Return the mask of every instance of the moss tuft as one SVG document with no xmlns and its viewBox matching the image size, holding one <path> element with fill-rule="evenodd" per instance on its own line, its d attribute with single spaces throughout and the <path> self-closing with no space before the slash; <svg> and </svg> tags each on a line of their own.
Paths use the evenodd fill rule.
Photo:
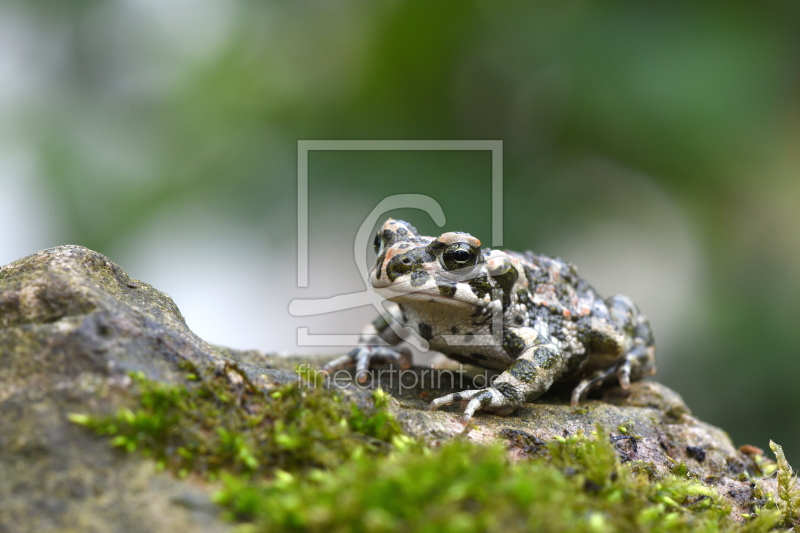
<svg viewBox="0 0 800 533">
<path fill-rule="evenodd" d="M 777 502 L 774 502 L 783 519 L 783 525 L 787 528 L 792 528 L 796 531 L 800 526 L 800 491 L 795 488 L 797 485 L 797 477 L 786 459 L 781 446 L 771 441 L 770 446 L 777 459 Z"/>
<path fill-rule="evenodd" d="M 285 475 L 267 482 L 250 482 L 234 477 L 223 477 L 225 488 L 217 494 L 216 501 L 229 509 L 232 516 L 249 520 L 243 531 L 438 531 L 463 533 L 485 531 L 715 531 L 738 530 L 742 527 L 730 518 L 730 510 L 713 488 L 672 475 L 652 482 L 647 474 L 637 474 L 627 465 L 621 465 L 611 440 L 603 432 L 588 436 L 580 434 L 548 443 L 549 455 L 513 464 L 502 446 L 482 446 L 457 438 L 423 454 L 417 449 L 396 450 L 380 462 L 361 456 L 333 470 L 315 471 L 305 476 Z M 744 530 L 767 531 L 779 520 L 775 514 L 764 513 L 745 523 Z"/>
<path fill-rule="evenodd" d="M 284 386 L 267 395 L 246 383 L 239 391 L 223 376 L 206 379 L 190 387 L 169 385 L 148 380 L 141 374 L 132 374 L 139 406 L 135 410 L 126 408 L 110 416 L 70 415 L 71 421 L 110 437 L 113 445 L 131 452 L 138 450 L 155 459 L 158 465 L 182 476 L 192 473 L 213 479 L 222 471 L 238 475 L 269 474 L 277 469 L 296 471 L 334 467 L 356 454 L 385 453 L 393 439 L 399 438 L 403 433 L 388 411 L 388 404 L 382 392 L 375 392 L 375 407 L 363 410 L 338 392 L 295 384 Z"/>
</svg>

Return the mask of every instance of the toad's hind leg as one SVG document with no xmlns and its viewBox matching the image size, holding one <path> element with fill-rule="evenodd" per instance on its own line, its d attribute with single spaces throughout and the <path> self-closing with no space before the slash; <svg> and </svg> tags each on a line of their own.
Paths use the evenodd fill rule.
<svg viewBox="0 0 800 533">
<path fill-rule="evenodd" d="M 619 331 L 623 332 L 624 342 L 620 343 L 624 353 L 607 368 L 599 370 L 582 380 L 573 391 L 571 401 L 572 406 L 577 406 L 583 395 L 591 389 L 612 382 L 616 378 L 623 389 L 628 389 L 631 380 L 637 380 L 655 373 L 655 346 L 652 331 L 648 320 L 630 299 L 621 295 L 614 295 L 605 300 L 609 313 L 610 321 Z"/>
</svg>

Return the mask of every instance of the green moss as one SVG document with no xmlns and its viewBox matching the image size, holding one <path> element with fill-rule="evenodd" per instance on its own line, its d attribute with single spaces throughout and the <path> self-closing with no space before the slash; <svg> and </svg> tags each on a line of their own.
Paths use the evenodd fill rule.
<svg viewBox="0 0 800 533">
<path fill-rule="evenodd" d="M 147 380 L 140 374 L 133 374 L 139 406 L 135 409 L 123 409 L 110 416 L 71 415 L 70 420 L 110 437 L 112 444 L 132 452 L 137 450 L 155 459 L 158 465 L 182 476 L 192 473 L 213 478 L 221 471 L 241 475 L 268 475 L 276 469 L 295 471 L 334 467 L 356 454 L 372 455 L 388 451 L 390 442 L 403 434 L 388 412 L 388 399 L 382 391 L 376 391 L 374 407 L 363 409 L 345 399 L 340 392 L 294 384 L 281 387 L 267 396 L 248 383 L 234 387 L 224 376 L 203 380 L 189 387 L 168 385 Z"/>
<path fill-rule="evenodd" d="M 684 461 L 680 461 L 673 464 L 670 470 L 672 474 L 676 476 L 681 478 L 688 479 L 697 478 L 692 473 Z"/>
<path fill-rule="evenodd" d="M 533 458 L 513 463 L 504 445 L 482 445 L 456 438 L 432 449 L 404 435 L 389 410 L 389 395 L 375 390 L 372 404 L 360 407 L 336 391 L 290 384 L 265 395 L 246 382 L 221 376 L 201 379 L 185 387 L 155 383 L 134 375 L 136 406 L 108 416 L 72 415 L 71 420 L 109 437 L 114 445 L 153 457 L 159 465 L 182 477 L 191 474 L 222 481 L 215 499 L 243 531 L 362 531 L 367 532 L 436 531 L 465 533 L 483 531 L 766 531 L 777 525 L 795 525 L 798 497 L 785 488 L 778 502 L 767 497 L 743 526 L 732 520 L 729 507 L 717 492 L 679 469 L 671 475 L 659 476 L 651 464 L 641 461 L 621 463 L 617 447 L 599 426 L 591 436 L 581 433 L 545 443 L 520 432 L 509 436 L 512 446 L 536 449 Z M 791 470 L 779 458 L 779 483 L 791 488 Z"/>
<path fill-rule="evenodd" d="M 682 531 L 769 530 L 780 518 L 774 513 L 766 512 L 754 517 L 742 527 L 730 518 L 730 509 L 715 490 L 699 483 L 673 476 L 654 481 L 646 474 L 637 474 L 633 465 L 621 465 L 613 445 L 605 434 L 589 436 L 581 434 L 565 439 L 558 439 L 548 444 L 549 455 L 517 464 L 509 460 L 505 449 L 499 445 L 483 446 L 456 438 L 433 450 L 399 449 L 380 461 L 360 456 L 333 470 L 316 471 L 304 476 L 286 474 L 268 482 L 250 482 L 234 477 L 224 476 L 225 487 L 215 499 L 230 510 L 231 516 L 249 520 L 241 531 L 366 531 L 375 532 L 414 531 L 472 532 L 487 531 Z"/>
<path fill-rule="evenodd" d="M 765 507 L 768 508 L 775 507 L 780 511 L 783 521 L 783 527 L 796 529 L 800 528 L 800 490 L 796 490 L 797 484 L 797 477 L 787 461 L 783 452 L 782 447 L 771 441 L 770 446 L 777 459 L 777 501 L 773 498 L 768 497 Z"/>
</svg>

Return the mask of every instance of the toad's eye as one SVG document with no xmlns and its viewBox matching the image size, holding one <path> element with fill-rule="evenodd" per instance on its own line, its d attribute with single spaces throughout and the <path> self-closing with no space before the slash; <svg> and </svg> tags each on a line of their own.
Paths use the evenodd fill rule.
<svg viewBox="0 0 800 533">
<path fill-rule="evenodd" d="M 379 251 L 382 243 L 381 238 L 380 232 L 377 232 L 375 236 L 373 243 L 373 245 L 376 255 Z"/>
<path fill-rule="evenodd" d="M 456 243 L 447 247 L 442 254 L 441 261 L 444 267 L 448 270 L 453 270 L 469 268 L 473 267 L 477 263 L 478 257 L 478 250 L 474 247 L 466 243 Z"/>
</svg>

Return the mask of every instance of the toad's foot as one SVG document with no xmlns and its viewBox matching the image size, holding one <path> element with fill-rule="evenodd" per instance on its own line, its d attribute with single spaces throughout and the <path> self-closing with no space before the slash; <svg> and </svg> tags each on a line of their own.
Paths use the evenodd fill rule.
<svg viewBox="0 0 800 533">
<path fill-rule="evenodd" d="M 338 370 L 355 366 L 356 368 L 356 377 L 359 383 L 364 383 L 367 379 L 367 373 L 370 368 L 375 365 L 392 363 L 397 364 L 403 369 L 409 369 L 412 365 L 412 356 L 410 350 L 405 347 L 392 348 L 379 346 L 364 346 L 360 347 L 356 347 L 347 354 L 333 360 L 322 366 L 321 371 L 327 374 L 330 374 Z"/>
<path fill-rule="evenodd" d="M 582 380 L 575 388 L 572 393 L 571 402 L 572 407 L 576 407 L 579 403 L 581 399 L 588 391 L 601 385 L 612 381 L 616 377 L 621 388 L 626 389 L 630 388 L 631 377 L 632 371 L 636 371 L 643 368 L 642 361 L 647 355 L 644 347 L 640 347 L 633 350 L 615 362 L 613 365 L 606 369 L 598 371 Z M 636 372 L 636 374 L 641 374 L 641 372 Z"/>
<path fill-rule="evenodd" d="M 458 402 L 468 402 L 461 418 L 462 424 L 466 427 L 471 419 L 473 414 L 478 410 L 483 410 L 493 412 L 500 415 L 508 415 L 521 405 L 520 402 L 503 394 L 494 387 L 489 387 L 485 389 L 475 390 L 468 390 L 447 395 L 432 401 L 429 407 L 430 410 L 434 410 L 442 406 L 452 404 Z"/>
</svg>

